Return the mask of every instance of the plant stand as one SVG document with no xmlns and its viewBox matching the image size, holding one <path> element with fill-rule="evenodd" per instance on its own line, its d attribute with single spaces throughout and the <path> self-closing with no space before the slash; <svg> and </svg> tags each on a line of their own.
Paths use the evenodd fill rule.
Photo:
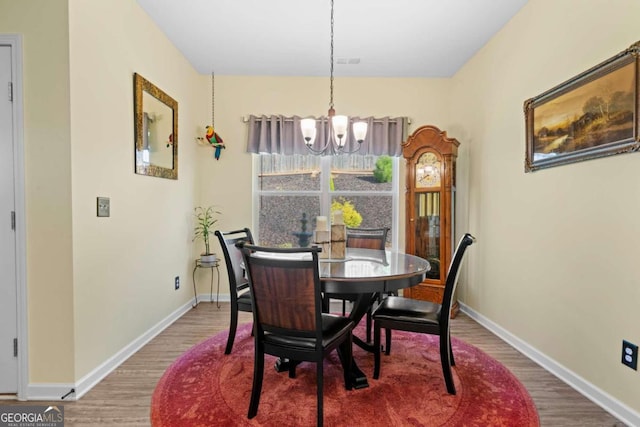
<svg viewBox="0 0 640 427">
<path fill-rule="evenodd" d="M 193 283 L 194 297 L 195 301 L 192 307 L 196 308 L 198 304 L 198 301 L 195 276 L 198 268 L 207 268 L 211 269 L 210 296 L 210 300 L 211 304 L 214 301 L 212 292 L 213 288 L 214 268 L 216 270 L 217 284 L 216 302 L 217 308 L 221 308 L 219 301 L 219 287 L 220 283 L 219 264 L 218 260 L 212 263 L 202 263 L 199 258 L 195 262 L 195 266 L 193 270 L 192 277 Z"/>
</svg>

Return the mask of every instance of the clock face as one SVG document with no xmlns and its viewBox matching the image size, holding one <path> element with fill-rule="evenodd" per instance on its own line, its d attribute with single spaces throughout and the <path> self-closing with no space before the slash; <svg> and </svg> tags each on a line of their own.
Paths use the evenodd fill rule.
<svg viewBox="0 0 640 427">
<path fill-rule="evenodd" d="M 416 188 L 437 187 L 441 186 L 441 160 L 435 153 L 427 152 L 420 156 L 416 165 L 416 182 L 415 184 Z"/>
</svg>

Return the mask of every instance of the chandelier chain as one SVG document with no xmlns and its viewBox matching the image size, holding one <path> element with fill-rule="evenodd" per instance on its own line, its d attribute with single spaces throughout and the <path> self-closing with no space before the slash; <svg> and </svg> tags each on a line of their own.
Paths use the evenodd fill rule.
<svg viewBox="0 0 640 427">
<path fill-rule="evenodd" d="M 318 124 L 317 120 L 310 118 L 301 120 L 300 125 L 305 144 L 308 150 L 313 154 L 352 154 L 359 150 L 366 137 L 367 127 L 367 123 L 360 121 L 353 123 L 353 132 L 349 134 L 349 120 L 347 116 L 341 115 L 336 116 L 334 106 L 334 37 L 334 0 L 330 0 L 330 94 L 329 107 L 326 124 L 321 120 L 320 127 L 326 127 L 326 142 L 322 148 L 318 149 L 313 148 Z M 354 148 L 353 143 L 349 141 L 351 137 L 352 135 L 357 143 Z M 347 149 L 348 144 L 352 149 Z"/>
<path fill-rule="evenodd" d="M 334 106 L 333 96 L 334 66 L 334 0 L 331 0 L 331 5 L 330 36 L 330 110 L 333 110 Z"/>
</svg>

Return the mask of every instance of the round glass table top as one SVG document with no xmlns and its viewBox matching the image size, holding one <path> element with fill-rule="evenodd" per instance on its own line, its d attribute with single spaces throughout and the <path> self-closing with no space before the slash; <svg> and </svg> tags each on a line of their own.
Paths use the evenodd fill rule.
<svg viewBox="0 0 640 427">
<path fill-rule="evenodd" d="M 328 279 L 336 281 L 362 281 L 398 279 L 426 273 L 430 268 L 429 262 L 422 258 L 412 255 L 390 250 L 378 250 L 347 248 L 345 259 L 320 259 L 319 266 L 321 279 Z"/>
</svg>

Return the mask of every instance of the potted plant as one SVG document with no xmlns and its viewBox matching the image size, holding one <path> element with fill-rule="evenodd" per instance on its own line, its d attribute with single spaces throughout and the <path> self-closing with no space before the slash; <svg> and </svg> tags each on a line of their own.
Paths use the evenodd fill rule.
<svg viewBox="0 0 640 427">
<path fill-rule="evenodd" d="M 218 221 L 216 217 L 220 212 L 215 210 L 213 206 L 208 207 L 198 207 L 194 208 L 196 221 L 197 223 L 194 229 L 194 241 L 199 239 L 203 240 L 205 247 L 205 252 L 201 254 L 200 261 L 202 265 L 210 265 L 216 262 L 216 255 L 210 251 L 210 243 L 209 236 L 214 232 L 213 227 Z"/>
</svg>

